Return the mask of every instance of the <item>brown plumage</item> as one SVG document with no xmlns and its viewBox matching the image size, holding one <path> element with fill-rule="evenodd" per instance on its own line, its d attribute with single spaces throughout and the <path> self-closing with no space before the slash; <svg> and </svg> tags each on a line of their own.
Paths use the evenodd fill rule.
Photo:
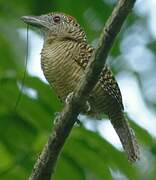
<svg viewBox="0 0 156 180">
<path fill-rule="evenodd" d="M 87 42 L 85 33 L 76 20 L 72 17 L 63 13 L 50 13 L 50 14 L 39 16 L 24 16 L 23 19 L 26 23 L 39 27 L 44 33 L 44 45 L 41 54 L 41 65 L 45 76 L 49 83 L 54 89 L 59 98 L 64 102 L 69 94 L 75 90 L 85 72 L 88 62 L 94 50 Z M 92 117 L 96 117 L 97 119 L 101 119 L 104 113 L 109 117 L 113 126 L 117 133 L 126 152 L 128 156 L 128 159 L 132 162 L 136 161 L 139 157 L 138 147 L 135 136 L 127 121 L 124 116 L 123 111 L 124 110 L 123 106 L 121 93 L 117 83 L 112 73 L 106 65 L 100 75 L 99 80 L 88 98 L 89 103 L 91 108 L 88 113 L 84 108 L 83 112 Z"/>
</svg>

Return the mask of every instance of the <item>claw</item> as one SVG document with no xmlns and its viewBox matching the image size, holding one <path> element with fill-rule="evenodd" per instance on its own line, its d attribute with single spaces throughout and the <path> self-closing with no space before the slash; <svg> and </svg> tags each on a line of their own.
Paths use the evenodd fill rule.
<svg viewBox="0 0 156 180">
<path fill-rule="evenodd" d="M 68 104 L 70 100 L 73 96 L 74 93 L 72 92 L 68 94 L 65 100 L 65 103 Z"/>
<path fill-rule="evenodd" d="M 74 127 L 79 127 L 83 124 L 82 123 L 78 118 L 75 122 Z"/>
<path fill-rule="evenodd" d="M 86 109 L 87 113 L 91 111 L 91 106 L 89 102 L 87 100 L 86 103 L 87 111 Z"/>
</svg>

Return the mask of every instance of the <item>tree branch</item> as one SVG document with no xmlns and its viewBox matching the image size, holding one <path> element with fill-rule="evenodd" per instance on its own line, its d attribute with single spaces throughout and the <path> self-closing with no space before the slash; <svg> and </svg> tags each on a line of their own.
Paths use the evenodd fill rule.
<svg viewBox="0 0 156 180">
<path fill-rule="evenodd" d="M 111 15 L 107 21 L 100 38 L 98 46 L 96 50 L 90 60 L 90 62 L 87 68 L 87 72 L 79 86 L 77 88 L 70 100 L 70 101 L 64 108 L 56 123 L 47 143 L 44 148 L 39 158 L 38 158 L 31 175 L 28 180 L 50 180 L 51 176 L 54 172 L 54 170 L 58 157 L 65 142 L 75 122 L 80 111 L 80 107 L 84 105 L 89 94 L 92 90 L 97 82 L 100 74 L 104 66 L 109 52 L 116 37 L 119 32 L 124 21 L 133 7 L 136 0 L 119 0 Z"/>
</svg>

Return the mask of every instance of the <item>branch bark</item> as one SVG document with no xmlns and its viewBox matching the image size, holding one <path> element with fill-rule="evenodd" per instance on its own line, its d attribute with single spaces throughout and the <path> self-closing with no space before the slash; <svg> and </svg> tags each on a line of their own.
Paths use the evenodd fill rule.
<svg viewBox="0 0 156 180">
<path fill-rule="evenodd" d="M 111 15 L 108 19 L 101 34 L 99 41 L 98 46 L 90 60 L 90 62 L 87 68 L 87 72 L 71 98 L 69 103 L 65 106 L 61 114 L 58 118 L 53 130 L 50 135 L 47 143 L 43 149 L 41 154 L 37 160 L 31 175 L 30 174 L 29 180 L 50 180 L 51 176 L 53 175 L 57 160 L 63 146 L 66 140 L 70 133 L 80 111 L 80 107 L 84 105 L 88 96 L 94 87 L 102 70 L 104 66 L 109 52 L 116 37 L 119 32 L 124 21 L 127 17 L 129 13 L 132 9 L 136 0 L 119 0 Z"/>
</svg>

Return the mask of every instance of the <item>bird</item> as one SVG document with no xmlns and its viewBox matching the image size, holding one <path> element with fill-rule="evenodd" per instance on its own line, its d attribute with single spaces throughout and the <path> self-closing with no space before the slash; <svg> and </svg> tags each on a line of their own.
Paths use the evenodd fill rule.
<svg viewBox="0 0 156 180">
<path fill-rule="evenodd" d="M 42 31 L 44 35 L 44 42 L 43 47 L 41 53 L 41 67 L 46 78 L 50 85 L 54 90 L 59 99 L 65 104 L 66 100 L 70 93 L 74 92 L 81 80 L 84 75 L 85 75 L 87 67 L 91 57 L 95 50 L 92 45 L 88 43 L 85 31 L 73 16 L 60 12 L 53 12 L 38 16 L 22 16 L 21 18 L 26 24 L 31 25 L 36 27 Z M 90 109 L 87 105 L 83 108 L 82 113 L 92 118 L 98 119 L 102 119 L 103 115 L 107 115 L 118 136 L 130 162 L 136 162 L 139 158 L 139 146 L 135 134 L 133 130 L 130 126 L 124 114 L 124 108 L 123 104 L 122 97 L 118 84 L 113 74 L 108 65 L 105 65 L 99 77 L 98 81 L 87 99 Z"/>
</svg>

